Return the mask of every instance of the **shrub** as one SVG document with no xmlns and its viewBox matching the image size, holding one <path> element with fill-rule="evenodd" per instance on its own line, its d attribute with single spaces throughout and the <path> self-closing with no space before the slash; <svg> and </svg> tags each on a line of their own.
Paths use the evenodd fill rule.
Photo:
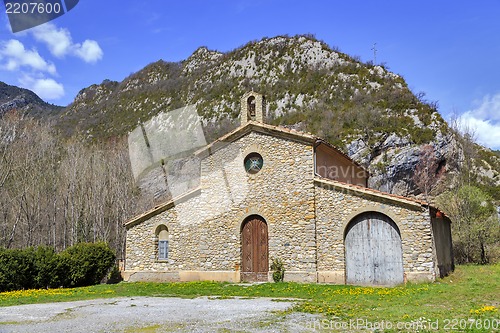
<svg viewBox="0 0 500 333">
<path fill-rule="evenodd" d="M 44 246 L 40 246 L 35 250 L 33 252 L 34 265 L 34 269 L 32 272 L 33 280 L 34 284 L 33 288 L 50 288 L 62 286 L 59 280 L 60 274 L 56 270 L 58 263 L 58 257 L 55 251 L 52 247 Z"/>
<path fill-rule="evenodd" d="M 34 271 L 33 252 L 32 248 L 22 250 L 18 249 L 8 250 L 4 249 L 0 250 L 0 291 L 16 290 L 19 289 L 33 288 L 32 272 Z"/>
<path fill-rule="evenodd" d="M 80 243 L 71 247 L 60 253 L 61 262 L 60 267 L 61 269 L 66 268 L 68 273 L 63 285 L 66 287 L 75 287 L 98 284 L 106 275 L 115 262 L 115 256 L 112 250 L 104 243 Z"/>
<path fill-rule="evenodd" d="M 284 264 L 282 260 L 278 258 L 274 258 L 272 263 L 271 266 L 271 270 L 273 270 L 273 278 L 274 282 L 283 282 L 284 278 L 285 269 L 284 268 Z"/>
<path fill-rule="evenodd" d="M 106 279 L 106 283 L 109 284 L 115 284 L 121 282 L 123 279 L 121 275 L 121 273 L 117 265 L 114 265 L 110 270 L 107 275 Z"/>
<path fill-rule="evenodd" d="M 106 276 L 115 262 L 115 256 L 112 250 L 104 243 L 91 244 L 87 243 L 80 243 L 58 254 L 50 247 L 41 246 L 37 248 L 15 249 L 0 249 L 0 292 L 6 291 L 37 288 L 73 287 L 97 284 Z"/>
</svg>

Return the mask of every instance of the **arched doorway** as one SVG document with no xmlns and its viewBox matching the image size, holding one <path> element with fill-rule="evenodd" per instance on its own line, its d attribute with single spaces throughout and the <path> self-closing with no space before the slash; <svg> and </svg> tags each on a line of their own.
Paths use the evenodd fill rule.
<svg viewBox="0 0 500 333">
<path fill-rule="evenodd" d="M 374 212 L 366 212 L 355 217 L 347 226 L 344 240 L 345 248 L 346 284 L 365 285 L 379 285 L 390 286 L 403 283 L 404 279 L 402 255 L 402 248 L 400 232 L 396 224 L 388 217 L 382 213 Z"/>
<path fill-rule="evenodd" d="M 250 282 L 259 281 L 268 281 L 269 260 L 268 259 L 268 229 L 265 221 L 261 216 L 253 215 L 245 219 L 242 225 L 241 232 L 242 255 L 241 274 L 241 280 Z"/>
</svg>

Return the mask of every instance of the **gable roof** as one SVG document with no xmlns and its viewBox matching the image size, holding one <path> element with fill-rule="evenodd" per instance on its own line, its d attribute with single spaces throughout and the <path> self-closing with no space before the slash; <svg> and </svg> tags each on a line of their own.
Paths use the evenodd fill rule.
<svg viewBox="0 0 500 333">
<path fill-rule="evenodd" d="M 211 154 L 251 132 L 257 132 L 261 133 L 310 144 L 314 144 L 317 138 L 311 134 L 276 126 L 266 124 L 254 121 L 248 121 L 248 123 L 235 129 L 195 152 L 194 154 L 203 157 L 208 154 Z"/>
<path fill-rule="evenodd" d="M 275 126 L 254 121 L 249 121 L 247 124 L 239 127 L 230 132 L 204 147 L 196 151 L 194 154 L 203 158 L 204 157 L 211 154 L 220 149 L 253 131 L 260 133 L 304 143 L 316 146 L 322 144 L 338 153 L 357 166 L 361 168 L 368 173 L 368 170 L 348 156 L 348 155 L 341 150 L 325 140 L 310 133 L 303 132 L 278 126 Z"/>
<path fill-rule="evenodd" d="M 222 148 L 253 131 L 264 134 L 300 142 L 311 145 L 315 147 L 323 145 L 333 150 L 364 170 L 369 174 L 368 170 L 352 159 L 345 153 L 341 150 L 323 139 L 312 134 L 282 127 L 262 123 L 254 121 L 249 121 L 248 123 L 233 130 L 213 142 L 194 152 L 194 155 L 203 158 Z M 361 195 L 367 195 L 397 202 L 408 205 L 422 207 L 429 207 L 440 212 L 439 208 L 435 207 L 424 201 L 407 197 L 384 192 L 362 186 L 324 178 L 315 174 L 314 182 L 320 183 L 333 186 L 339 189 L 346 189 Z M 184 201 L 201 193 L 201 188 L 197 188 L 182 195 L 157 206 L 125 222 L 124 225 L 129 228 L 173 207 L 176 203 Z"/>
</svg>

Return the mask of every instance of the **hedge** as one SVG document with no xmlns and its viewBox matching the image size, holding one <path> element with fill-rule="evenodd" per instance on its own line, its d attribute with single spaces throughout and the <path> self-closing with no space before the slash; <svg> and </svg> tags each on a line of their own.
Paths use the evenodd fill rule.
<svg viewBox="0 0 500 333">
<path fill-rule="evenodd" d="M 70 287 L 77 287 L 98 284 L 108 273 L 115 263 L 115 255 L 106 243 L 80 243 L 68 248 L 60 253 L 56 253 L 53 248 L 42 246 L 36 248 L 14 249 L 0 249 L 0 292 L 24 289 Z"/>
</svg>

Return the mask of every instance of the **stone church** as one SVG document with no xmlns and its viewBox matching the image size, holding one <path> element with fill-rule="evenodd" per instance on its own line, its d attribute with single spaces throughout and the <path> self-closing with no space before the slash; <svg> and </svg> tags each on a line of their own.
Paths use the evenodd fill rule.
<svg viewBox="0 0 500 333">
<path fill-rule="evenodd" d="M 126 281 L 179 281 L 208 280 L 238 282 L 243 281 L 272 281 L 272 273 L 269 267 L 275 257 L 284 261 L 285 281 L 391 286 L 411 281 L 432 281 L 449 273 L 454 268 L 452 252 L 450 221 L 442 212 L 425 202 L 367 188 L 368 172 L 336 147 L 313 135 L 263 123 L 266 100 L 258 93 L 250 92 L 241 97 L 241 126 L 194 153 L 200 160 L 199 186 L 126 222 L 126 255 L 123 274 Z"/>
</svg>

